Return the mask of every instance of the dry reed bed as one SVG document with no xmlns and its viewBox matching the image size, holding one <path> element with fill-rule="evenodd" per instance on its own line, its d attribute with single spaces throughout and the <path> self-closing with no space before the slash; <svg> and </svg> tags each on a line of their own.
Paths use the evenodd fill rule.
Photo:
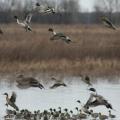
<svg viewBox="0 0 120 120">
<path fill-rule="evenodd" d="M 110 30 L 99 25 L 54 25 L 54 27 L 57 31 L 63 31 L 65 34 L 70 36 L 70 37 L 73 41 L 73 43 L 69 44 L 70 45 L 64 43 L 61 41 L 50 41 L 49 39 L 51 35 L 48 31 L 49 27 L 53 26 L 53 25 L 42 25 L 36 24 L 32 25 L 33 27 L 33 32 L 31 33 L 24 32 L 24 30 L 16 25 L 17 24 L 11 24 L 9 25 L 2 25 L 4 31 L 4 35 L 0 37 L 0 71 L 2 72 L 31 71 L 47 72 L 66 73 L 74 75 L 79 75 L 82 71 L 82 73 L 86 73 L 98 75 L 110 75 L 119 74 L 120 68 L 120 34 L 120 30 L 114 31 L 115 30 Z"/>
</svg>

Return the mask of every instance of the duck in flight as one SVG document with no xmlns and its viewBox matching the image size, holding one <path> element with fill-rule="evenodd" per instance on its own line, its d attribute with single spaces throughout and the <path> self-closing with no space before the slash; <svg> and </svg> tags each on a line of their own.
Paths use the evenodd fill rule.
<svg viewBox="0 0 120 120">
<path fill-rule="evenodd" d="M 85 75 L 81 75 L 82 79 L 82 81 L 84 81 L 88 86 L 92 86 L 92 84 L 90 80 L 90 77 L 87 75 L 83 76 Z"/>
<path fill-rule="evenodd" d="M 12 94 L 10 98 L 9 99 L 8 93 L 6 93 L 2 94 L 6 96 L 6 106 L 10 105 L 12 107 L 17 111 L 19 111 L 19 109 L 16 105 L 15 103 L 16 101 L 16 93 L 14 92 L 12 92 Z"/>
<path fill-rule="evenodd" d="M 107 17 L 103 16 L 101 19 L 102 19 L 103 24 L 107 27 L 111 29 L 116 30 L 115 24 L 114 26 L 113 24 Z"/>
<path fill-rule="evenodd" d="M 56 82 L 50 87 L 50 89 L 54 89 L 62 86 L 64 87 L 68 87 L 67 86 L 63 81 L 58 80 L 54 77 L 50 78 Z"/>
<path fill-rule="evenodd" d="M 14 16 L 14 17 L 16 20 L 17 24 L 24 28 L 26 31 L 27 32 L 28 31 L 32 31 L 32 28 L 30 27 L 31 17 L 32 19 L 32 14 L 28 14 L 25 19 L 24 21 L 20 21 L 17 16 Z"/>
<path fill-rule="evenodd" d="M 71 42 L 72 42 L 70 38 L 63 33 L 58 32 L 58 33 L 55 32 L 53 28 L 49 28 L 48 31 L 51 32 L 52 32 L 53 36 L 49 39 L 52 40 L 61 40 L 68 44 Z"/>
<path fill-rule="evenodd" d="M 35 7 L 34 10 L 35 11 L 37 11 L 39 13 L 51 14 L 49 13 L 55 14 L 56 12 L 55 13 L 55 8 L 52 7 L 46 4 L 45 5 L 41 5 L 41 4 L 37 2 Z"/>
<path fill-rule="evenodd" d="M 91 93 L 91 94 L 88 100 L 85 105 L 86 106 L 90 107 L 94 107 L 102 105 L 106 106 L 106 108 L 111 109 L 113 109 L 112 105 L 102 96 L 100 95 Z"/>
<path fill-rule="evenodd" d="M 24 77 L 24 75 L 19 75 L 18 77 L 17 75 L 17 80 L 16 81 L 18 85 L 16 85 L 20 88 L 23 88 L 21 87 L 26 88 L 33 87 L 37 87 L 41 89 L 44 89 L 44 86 L 36 79 L 32 77 Z"/>
</svg>

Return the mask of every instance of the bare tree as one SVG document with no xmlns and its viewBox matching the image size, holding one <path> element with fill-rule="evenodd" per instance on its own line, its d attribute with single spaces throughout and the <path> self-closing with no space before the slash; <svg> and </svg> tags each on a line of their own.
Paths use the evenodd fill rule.
<svg viewBox="0 0 120 120">
<path fill-rule="evenodd" d="M 79 12 L 80 8 L 79 1 L 81 0 L 61 0 L 60 6 L 58 7 L 60 7 L 62 11 L 67 12 L 74 13 L 72 12 L 76 13 L 74 12 Z"/>
<path fill-rule="evenodd" d="M 115 13 L 120 12 L 120 6 L 119 8 L 120 4 L 120 0 L 97 0 L 95 4 L 94 8 L 97 13 L 107 13 L 108 16 L 111 21 L 112 19 L 112 14 Z M 114 19 L 115 19 L 115 22 L 117 22 L 118 16 L 119 18 L 118 14 L 117 14 Z"/>
</svg>

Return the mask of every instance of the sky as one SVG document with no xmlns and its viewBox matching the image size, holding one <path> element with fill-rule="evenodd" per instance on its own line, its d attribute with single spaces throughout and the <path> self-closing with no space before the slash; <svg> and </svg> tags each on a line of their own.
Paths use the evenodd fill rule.
<svg viewBox="0 0 120 120">
<path fill-rule="evenodd" d="M 93 11 L 94 2 L 95 0 L 79 0 L 80 1 L 81 7 L 83 12 L 90 12 Z M 4 2 L 5 0 L 0 0 L 0 1 L 3 1 Z M 21 0 L 24 1 L 24 0 Z M 31 1 L 34 1 L 34 0 Z M 36 0 L 35 0 L 36 1 Z M 57 0 L 56 0 L 57 1 Z"/>
<path fill-rule="evenodd" d="M 94 5 L 95 0 L 80 0 L 81 8 L 82 6 L 82 11 L 86 11 L 90 12 L 93 11 Z"/>
</svg>

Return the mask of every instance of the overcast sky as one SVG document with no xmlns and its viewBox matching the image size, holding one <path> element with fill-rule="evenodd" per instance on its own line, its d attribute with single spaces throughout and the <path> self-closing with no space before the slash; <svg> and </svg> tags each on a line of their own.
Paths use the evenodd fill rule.
<svg viewBox="0 0 120 120">
<path fill-rule="evenodd" d="M 89 11 L 89 12 L 93 11 L 93 8 L 95 0 L 80 0 L 81 5 L 82 9 L 82 11 Z"/>
<path fill-rule="evenodd" d="M 77 0 L 80 1 L 81 6 L 82 10 L 82 11 L 86 11 L 89 12 L 93 11 L 94 1 L 96 0 Z M 7 0 L 0 0 L 1 1 L 3 2 Z M 26 0 L 20 0 L 22 2 Z M 55 0 L 58 2 L 60 0 Z M 31 1 L 35 1 L 37 0 L 33 0 Z M 8 0 L 8 1 L 9 1 L 10 0 Z M 51 1 L 52 0 L 50 0 L 50 1 Z"/>
</svg>

